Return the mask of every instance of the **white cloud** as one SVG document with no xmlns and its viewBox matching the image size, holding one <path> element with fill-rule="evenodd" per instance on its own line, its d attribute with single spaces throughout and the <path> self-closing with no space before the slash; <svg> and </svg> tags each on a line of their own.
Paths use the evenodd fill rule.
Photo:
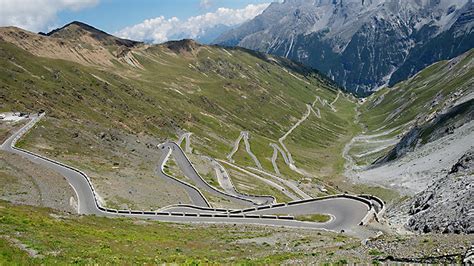
<svg viewBox="0 0 474 266">
<path fill-rule="evenodd" d="M 146 20 L 138 24 L 124 28 L 115 34 L 121 37 L 134 40 L 147 41 L 155 43 L 159 43 L 167 41 L 175 37 L 182 38 L 195 38 L 201 35 L 205 34 L 206 30 L 219 25 L 234 26 L 242 23 L 253 18 L 263 12 L 269 3 L 255 5 L 251 4 L 241 9 L 220 8 L 213 12 L 207 13 L 202 15 L 191 17 L 186 20 L 182 21 L 175 17 L 169 18 L 162 16 Z"/>
<path fill-rule="evenodd" d="M 14 26 L 33 31 L 39 31 L 47 29 L 56 18 L 57 13 L 63 10 L 68 10 L 77 11 L 81 9 L 93 6 L 97 4 L 99 0 L 0 0 L 0 26 Z"/>
<path fill-rule="evenodd" d="M 201 0 L 200 3 L 200 7 L 205 9 L 209 9 L 212 5 L 212 1 L 210 0 Z"/>
</svg>

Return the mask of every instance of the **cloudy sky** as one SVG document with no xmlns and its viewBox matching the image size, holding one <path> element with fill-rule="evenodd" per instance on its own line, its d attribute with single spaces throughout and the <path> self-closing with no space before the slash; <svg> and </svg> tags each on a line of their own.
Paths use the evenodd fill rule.
<svg viewBox="0 0 474 266">
<path fill-rule="evenodd" d="M 46 32 L 75 20 L 81 21 L 118 36 L 132 39 L 157 43 L 172 39 L 189 38 L 207 38 L 217 32 L 233 27 L 254 17 L 262 12 L 272 0 L 0 0 L 0 26 L 15 26 L 36 32 L 42 31 Z"/>
</svg>

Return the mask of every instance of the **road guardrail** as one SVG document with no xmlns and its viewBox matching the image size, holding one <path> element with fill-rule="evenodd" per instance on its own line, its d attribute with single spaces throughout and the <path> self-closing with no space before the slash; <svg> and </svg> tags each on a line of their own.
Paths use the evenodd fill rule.
<svg viewBox="0 0 474 266">
<path fill-rule="evenodd" d="M 19 151 L 58 165 L 75 172 L 84 177 L 93 195 L 95 204 L 98 210 L 102 212 L 107 213 L 130 215 L 156 215 L 198 217 L 246 218 L 273 219 L 279 219 L 294 220 L 293 216 L 264 215 L 246 214 L 244 213 L 266 209 L 277 208 L 310 202 L 334 198 L 347 198 L 360 201 L 366 204 L 368 208 L 366 216 L 362 219 L 361 224 L 366 224 L 374 217 L 381 216 L 385 210 L 385 202 L 379 198 L 371 195 L 360 195 L 356 196 L 347 194 L 341 194 L 333 195 L 317 198 L 301 200 L 284 203 L 263 206 L 239 210 L 231 210 L 197 206 L 191 205 L 174 205 L 178 206 L 194 208 L 199 210 L 227 212 L 225 214 L 213 213 L 215 214 L 193 213 L 184 213 L 168 212 L 148 211 L 126 210 L 121 210 L 103 207 L 100 203 L 98 199 L 97 193 L 89 177 L 85 173 L 80 170 L 60 162 L 35 153 L 24 149 L 15 147 L 16 143 L 40 120 L 45 116 L 44 112 L 27 124 L 13 139 L 11 143 L 11 148 L 15 150 Z M 165 174 L 163 170 L 164 162 L 160 167 L 161 172 L 167 176 L 189 187 L 191 187 L 201 194 L 207 205 L 211 206 L 207 200 L 197 188 L 187 183 Z M 372 200 L 377 202 L 382 207 L 377 213 L 372 203 Z M 194 167 L 182 150 L 185 158 L 197 174 L 197 172 Z M 168 148 L 167 158 L 171 155 L 172 149 Z M 213 189 L 198 173 L 198 176 L 210 187 Z M 217 192 L 225 194 L 224 192 L 215 189 Z M 175 143 L 174 143 L 180 150 L 181 148 Z"/>
</svg>

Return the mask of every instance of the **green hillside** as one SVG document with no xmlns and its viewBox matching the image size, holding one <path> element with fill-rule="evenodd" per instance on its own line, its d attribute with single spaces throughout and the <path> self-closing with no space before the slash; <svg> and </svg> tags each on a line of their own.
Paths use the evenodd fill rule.
<svg viewBox="0 0 474 266">
<path fill-rule="evenodd" d="M 2 233 L 0 240 L 0 264 L 28 264 L 77 264 L 81 265 L 94 264 L 126 264 L 130 263 L 151 264 L 175 263 L 187 265 L 226 264 L 277 264 L 287 261 L 295 260 L 336 262 L 347 257 L 346 253 L 355 247 L 361 246 L 359 240 L 334 233 L 286 229 L 250 225 L 237 227 L 230 225 L 190 225 L 128 219 L 111 219 L 91 216 L 83 217 L 54 212 L 49 209 L 14 205 L 0 200 L 0 229 Z M 310 243 L 322 243 L 326 245 L 323 250 L 314 250 Z M 356 256 L 351 254 L 351 260 L 359 260 Z M 301 232 L 306 234 L 304 238 L 300 238 Z"/>
<path fill-rule="evenodd" d="M 271 159 L 273 150 L 268 144 L 275 143 L 306 113 L 308 103 L 320 110 L 321 119 L 312 114 L 284 140 L 298 167 L 307 171 L 308 193 L 315 195 L 320 191 L 310 184 L 324 184 L 340 178 L 343 166 L 342 148 L 358 129 L 353 122 L 355 101 L 347 95 L 338 95 L 338 87 L 317 73 L 287 60 L 240 49 L 226 49 L 215 46 L 202 46 L 189 40 L 153 46 L 141 45 L 124 50 L 127 57 L 116 56 L 111 67 L 104 63 L 95 65 L 91 58 L 85 57 L 87 65 L 75 63 L 72 57 L 64 56 L 67 60 L 39 57 L 4 41 L 0 42 L 0 83 L 2 103 L 0 111 L 46 111 L 47 117 L 19 144 L 29 149 L 60 160 L 86 171 L 97 185 L 99 191 L 109 206 L 135 206 L 145 208 L 155 208 L 176 202 L 167 202 L 166 195 L 174 192 L 153 174 L 158 155 L 155 145 L 167 139 L 177 140 L 180 131 L 192 132 L 192 146 L 195 153 L 225 160 L 241 131 L 249 131 L 252 152 L 257 156 L 265 171 L 273 173 Z M 254 162 L 246 154 L 242 145 L 234 159 L 239 166 L 255 167 Z M 289 169 L 280 156 L 277 161 L 283 177 L 298 180 L 304 177 Z M 68 40 L 55 37 L 40 37 L 52 42 L 60 41 L 73 46 Z M 331 109 L 328 104 L 337 98 Z M 87 47 L 85 42 L 80 47 Z"/>
<path fill-rule="evenodd" d="M 44 208 L 14 205 L 0 200 L 0 229 L 2 233 L 0 240 L 0 264 L 6 265 L 69 264 L 89 265 L 94 264 L 174 264 L 193 265 L 226 264 L 246 265 L 301 264 L 345 264 L 349 263 L 376 264 L 384 258 L 400 256 L 401 251 L 407 257 L 429 257 L 438 254 L 454 254 L 448 262 L 459 263 L 464 253 L 451 249 L 450 245 L 469 247 L 472 239 L 469 235 L 436 235 L 421 237 L 412 235 L 404 236 L 386 236 L 370 242 L 369 246 L 362 245 L 360 239 L 332 232 L 248 225 L 242 226 L 210 224 L 196 225 L 165 223 L 128 219 L 111 219 L 100 217 L 71 215 Z"/>
<path fill-rule="evenodd" d="M 399 83 L 392 88 L 385 88 L 371 95 L 360 108 L 360 121 L 365 130 L 365 134 L 369 136 L 369 140 L 359 141 L 352 146 L 351 153 L 358 163 L 362 165 L 371 163 L 391 149 L 409 129 L 416 125 L 422 126 L 454 104 L 457 99 L 472 93 L 474 71 L 473 67 L 474 49 L 462 55 L 449 61 L 442 61 L 432 65 L 420 72 L 411 79 Z"/>
</svg>

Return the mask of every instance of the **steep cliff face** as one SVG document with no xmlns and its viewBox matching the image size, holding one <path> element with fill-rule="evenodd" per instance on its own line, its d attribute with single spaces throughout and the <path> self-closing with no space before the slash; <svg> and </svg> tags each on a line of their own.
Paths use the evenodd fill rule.
<svg viewBox="0 0 474 266">
<path fill-rule="evenodd" d="M 451 58 L 468 50 L 474 47 L 474 37 L 472 29 L 474 22 L 474 3 L 471 1 L 464 6 L 459 12 L 457 19 L 451 27 L 428 40 L 420 39 L 424 36 L 419 37 L 420 44 L 413 48 L 404 62 L 393 74 L 390 80 L 389 85 L 395 84 L 413 75 L 425 66 L 439 60 Z M 449 10 L 447 12 L 453 12 L 455 11 Z"/>
<path fill-rule="evenodd" d="M 472 35 L 473 15 L 473 5 L 472 0 L 451 1 L 447 0 L 419 0 L 413 1 L 391 0 L 287 0 L 282 3 L 273 3 L 260 15 L 236 29 L 230 31 L 217 38 L 215 42 L 222 45 L 239 46 L 287 57 L 323 71 L 348 89 L 364 96 L 382 85 L 393 84 L 414 74 L 433 62 L 454 57 L 474 47 L 474 40 Z"/>
</svg>

